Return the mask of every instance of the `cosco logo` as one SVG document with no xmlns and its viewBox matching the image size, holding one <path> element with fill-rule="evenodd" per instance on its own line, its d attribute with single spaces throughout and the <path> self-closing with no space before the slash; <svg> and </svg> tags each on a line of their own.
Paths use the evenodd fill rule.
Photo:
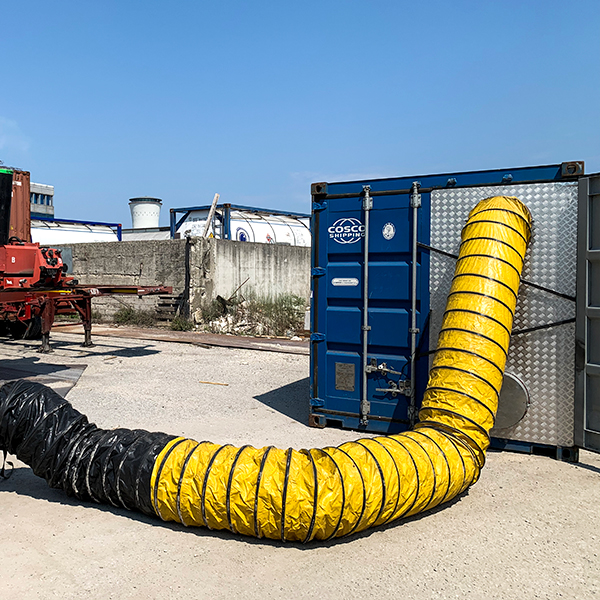
<svg viewBox="0 0 600 600">
<path fill-rule="evenodd" d="M 352 218 L 342 218 L 333 223 L 333 225 L 328 228 L 329 236 L 332 239 L 341 244 L 349 244 L 357 242 L 364 237 L 365 231 L 365 227 L 358 219 Z"/>
</svg>

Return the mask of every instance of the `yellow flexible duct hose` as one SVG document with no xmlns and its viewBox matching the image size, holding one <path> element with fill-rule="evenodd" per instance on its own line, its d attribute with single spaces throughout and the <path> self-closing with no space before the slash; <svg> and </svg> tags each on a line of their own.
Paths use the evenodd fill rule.
<svg viewBox="0 0 600 600">
<path fill-rule="evenodd" d="M 340 537 L 429 509 L 460 494 L 478 478 L 489 442 L 488 431 L 493 427 L 508 348 L 523 261 L 530 237 L 531 214 L 517 198 L 495 197 L 481 201 L 470 214 L 463 231 L 459 258 L 419 419 L 413 431 L 397 435 L 361 439 L 334 447 L 306 450 L 222 446 L 178 437 L 167 444 L 155 462 L 151 483 L 151 497 L 156 513 L 163 519 L 261 537 L 302 542 Z"/>
</svg>

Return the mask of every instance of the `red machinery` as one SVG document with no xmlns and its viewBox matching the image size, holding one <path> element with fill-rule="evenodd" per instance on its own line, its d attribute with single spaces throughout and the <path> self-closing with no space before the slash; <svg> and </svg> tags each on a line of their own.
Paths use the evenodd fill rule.
<svg viewBox="0 0 600 600">
<path fill-rule="evenodd" d="M 76 279 L 66 276 L 67 267 L 63 263 L 60 250 L 40 247 L 39 243 L 32 243 L 10 234 L 15 231 L 29 236 L 29 227 L 23 224 L 20 218 L 15 225 L 15 216 L 25 211 L 22 204 L 27 203 L 27 216 L 29 212 L 29 194 L 20 189 L 13 193 L 13 183 L 18 182 L 20 187 L 25 174 L 28 189 L 28 173 L 19 172 L 19 178 L 13 181 L 13 170 L 0 168 L 0 320 L 14 337 L 42 338 L 41 352 L 50 352 L 49 335 L 56 315 L 79 315 L 85 331 L 84 346 L 91 347 L 91 301 L 93 297 L 116 294 L 129 294 L 142 295 L 172 293 L 172 289 L 164 286 L 106 286 L 80 285 Z M 11 205 L 18 203 L 17 211 L 13 211 L 11 222 Z"/>
</svg>

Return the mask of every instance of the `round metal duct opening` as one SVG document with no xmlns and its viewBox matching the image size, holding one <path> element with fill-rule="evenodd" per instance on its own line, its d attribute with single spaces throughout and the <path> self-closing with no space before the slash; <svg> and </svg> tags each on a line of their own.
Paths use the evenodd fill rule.
<svg viewBox="0 0 600 600">
<path fill-rule="evenodd" d="M 498 405 L 498 411 L 496 417 L 495 426 L 491 432 L 493 436 L 497 430 L 506 429 L 512 427 L 519 423 L 526 415 L 529 405 L 529 394 L 523 381 L 513 374 L 505 372 Z"/>
</svg>

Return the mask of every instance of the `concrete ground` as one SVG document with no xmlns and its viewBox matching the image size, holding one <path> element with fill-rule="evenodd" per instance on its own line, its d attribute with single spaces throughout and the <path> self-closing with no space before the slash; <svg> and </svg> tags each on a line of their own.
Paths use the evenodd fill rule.
<svg viewBox="0 0 600 600">
<path fill-rule="evenodd" d="M 324 598 L 370 598 L 577 599 L 600 598 L 600 457 L 583 451 L 579 466 L 546 458 L 506 453 L 490 453 L 480 481 L 458 500 L 421 516 L 335 542 L 297 545 L 245 538 L 230 533 L 187 528 L 115 508 L 74 501 L 36 477 L 18 461 L 12 478 L 0 483 L 0 596 L 3 600 L 76 599 Z M 224 443 L 305 447 L 335 444 L 357 437 L 353 432 L 308 428 L 308 357 L 240 349 L 206 348 L 174 343 L 98 338 L 95 349 L 81 349 L 79 335 L 57 334 L 52 336 L 56 353 L 46 356 L 35 354 L 36 343 L 3 341 L 0 350 L 2 365 L 15 368 L 38 360 L 49 365 L 88 364 L 79 381 L 68 393 L 68 399 L 101 427 L 140 427 Z"/>
</svg>

